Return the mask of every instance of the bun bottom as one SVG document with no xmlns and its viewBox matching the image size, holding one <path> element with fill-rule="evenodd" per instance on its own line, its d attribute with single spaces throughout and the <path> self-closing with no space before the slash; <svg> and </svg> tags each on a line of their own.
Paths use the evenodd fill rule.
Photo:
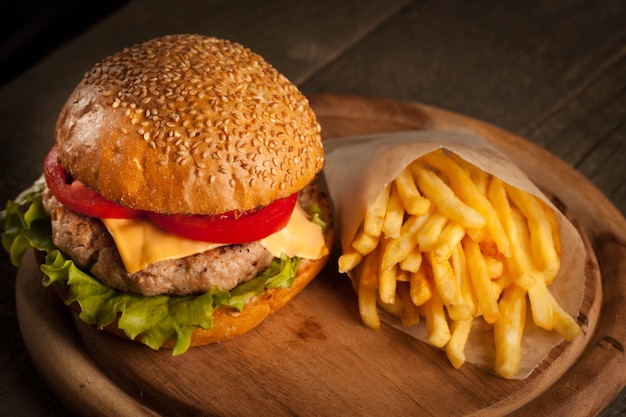
<svg viewBox="0 0 626 417">
<path fill-rule="evenodd" d="M 197 329 L 192 335 L 190 347 L 205 345 L 224 341 L 247 332 L 257 326 L 267 317 L 285 305 L 305 288 L 317 275 L 326 264 L 328 256 L 314 261 L 301 259 L 296 278 L 292 287 L 283 289 L 267 289 L 265 293 L 246 303 L 241 312 L 227 308 L 218 308 L 213 314 L 213 327 L 207 330 Z M 173 347 L 173 343 L 168 341 L 163 347 L 168 348 Z"/>
</svg>

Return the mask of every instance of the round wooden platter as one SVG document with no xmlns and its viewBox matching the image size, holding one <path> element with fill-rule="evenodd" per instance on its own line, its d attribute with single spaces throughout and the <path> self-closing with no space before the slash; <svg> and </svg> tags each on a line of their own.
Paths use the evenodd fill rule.
<svg viewBox="0 0 626 417">
<path fill-rule="evenodd" d="M 482 135 L 509 156 L 543 188 L 558 197 L 571 212 L 586 236 L 588 253 L 586 291 L 579 318 L 584 334 L 572 342 L 560 343 L 526 380 L 504 380 L 469 364 L 455 371 L 442 352 L 385 325 L 377 332 L 364 327 L 359 318 L 355 296 L 347 278 L 336 271 L 337 250 L 320 276 L 297 297 L 251 332 L 226 342 L 194 349 L 176 358 L 167 350 L 156 351 L 91 328 L 76 320 L 56 296 L 42 287 L 34 254 L 28 253 L 19 271 L 16 296 L 19 320 L 25 343 L 38 369 L 62 401 L 77 414 L 109 416 L 182 415 L 242 416 L 247 415 L 406 415 L 435 416 L 482 415 L 591 415 L 599 412 L 626 384 L 626 363 L 623 352 L 626 339 L 626 220 L 602 193 L 568 165 L 546 151 L 510 133 L 467 117 L 415 103 L 349 96 L 319 95 L 310 99 L 321 124 L 325 141 L 340 136 L 412 129 L 470 130 Z"/>
</svg>

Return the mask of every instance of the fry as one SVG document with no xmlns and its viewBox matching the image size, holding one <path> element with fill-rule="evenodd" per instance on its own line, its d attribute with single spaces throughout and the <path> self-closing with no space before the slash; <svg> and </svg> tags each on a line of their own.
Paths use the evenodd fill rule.
<svg viewBox="0 0 626 417">
<path fill-rule="evenodd" d="M 396 238 L 400 236 L 401 228 L 404 218 L 405 210 L 402 202 L 400 198 L 396 184 L 392 183 L 389 197 L 387 204 L 386 211 L 382 227 L 382 231 L 388 238 Z"/>
<path fill-rule="evenodd" d="M 393 267 L 387 270 L 381 272 L 379 278 L 379 295 L 382 301 L 387 304 L 391 304 L 395 302 L 396 286 L 396 268 L 395 264 Z"/>
<path fill-rule="evenodd" d="M 561 250 L 561 240 L 558 222 L 555 212 L 550 207 L 543 203 L 544 213 L 550 224 L 550 227 L 552 231 L 553 243 L 559 263 L 559 268 L 553 273 L 545 275 L 545 281 L 548 286 L 557 275 L 560 268 Z"/>
<path fill-rule="evenodd" d="M 387 244 L 382 259 L 382 269 L 389 269 L 391 266 L 396 264 L 406 257 L 417 245 L 416 235 L 420 229 L 430 216 L 430 212 L 429 212 L 422 216 L 411 216 L 402 226 L 400 237 L 395 239 L 391 239 Z"/>
<path fill-rule="evenodd" d="M 504 290 L 499 305 L 501 313 L 501 318 L 494 324 L 494 336 L 496 351 L 495 371 L 505 378 L 511 378 L 519 369 L 521 358 L 521 340 L 524 328 L 526 313 L 526 301 L 525 297 L 526 291 L 515 285 L 511 285 Z"/>
<path fill-rule="evenodd" d="M 404 304 L 403 300 L 399 297 L 395 297 L 394 301 L 391 303 L 384 303 L 378 296 L 377 301 L 379 306 L 386 312 L 396 317 L 401 318 L 404 308 Z"/>
<path fill-rule="evenodd" d="M 418 231 L 416 235 L 416 240 L 419 247 L 422 252 L 427 252 L 433 249 L 439 240 L 440 235 L 448 220 L 444 215 L 439 212 L 435 212 L 428 218 L 424 224 Z"/>
<path fill-rule="evenodd" d="M 504 271 L 504 266 L 501 260 L 488 255 L 484 255 L 485 262 L 487 269 L 488 278 L 492 280 L 496 279 L 502 275 Z"/>
<path fill-rule="evenodd" d="M 434 285 L 443 303 L 447 307 L 449 317 L 453 320 L 463 320 L 470 317 L 470 307 L 466 305 L 450 263 L 447 261 L 440 263 L 436 262 L 433 254 L 429 251 L 428 258 L 432 271 Z"/>
<path fill-rule="evenodd" d="M 345 249 L 341 255 L 338 260 L 338 269 L 340 273 L 346 273 L 350 271 L 356 267 L 363 259 L 363 255 L 351 246 Z"/>
<path fill-rule="evenodd" d="M 433 289 L 431 280 L 428 276 L 426 272 L 425 266 L 416 272 L 411 274 L 409 282 L 410 284 L 410 295 L 411 299 L 416 306 L 421 306 L 431 298 Z"/>
<path fill-rule="evenodd" d="M 477 300 L 473 289 L 471 280 L 469 276 L 469 272 L 467 268 L 466 257 L 460 242 L 454 247 L 450 260 L 455 276 L 455 278 L 461 290 L 465 302 L 468 306 L 472 317 L 476 316 L 477 312 Z"/>
<path fill-rule="evenodd" d="M 488 191 L 488 195 L 502 223 L 507 231 L 511 245 L 511 256 L 506 259 L 507 266 L 515 282 L 523 288 L 527 289 L 531 287 L 535 284 L 529 258 L 526 254 L 527 250 L 525 241 L 527 232 L 526 227 L 520 215 L 516 213 L 518 211 L 510 206 L 503 183 L 499 178 L 493 178 Z"/>
<path fill-rule="evenodd" d="M 546 330 L 553 330 L 553 306 L 552 301 L 549 295 L 549 291 L 543 278 L 539 272 L 535 276 L 536 283 L 532 287 L 528 289 L 528 296 L 530 303 L 533 320 L 537 326 Z"/>
<path fill-rule="evenodd" d="M 376 236 L 376 237 L 366 234 L 362 227 L 358 230 L 351 246 L 363 255 L 367 255 L 371 252 L 377 247 L 380 240 L 380 236 Z"/>
<path fill-rule="evenodd" d="M 377 237 L 381 234 L 390 192 L 390 187 L 388 186 L 382 190 L 373 203 L 367 208 L 363 222 L 364 225 L 363 230 L 368 236 Z"/>
<path fill-rule="evenodd" d="M 452 160 L 446 157 L 442 151 L 437 151 L 424 155 L 421 159 L 426 163 L 441 171 L 448 179 L 450 183 L 450 187 L 462 201 L 470 206 L 484 217 L 486 222 L 485 226 L 489 231 L 495 242 L 497 243 L 499 251 L 506 256 L 510 256 L 510 244 L 503 227 L 493 207 L 489 201 L 467 174 Z"/>
<path fill-rule="evenodd" d="M 422 196 L 418 190 L 410 168 L 406 167 L 395 180 L 399 195 L 405 209 L 409 214 L 421 216 L 427 212 L 431 204 L 430 200 Z"/>
<path fill-rule="evenodd" d="M 481 311 L 484 318 L 488 323 L 495 323 L 500 317 L 497 301 L 491 285 L 491 281 L 488 276 L 487 269 L 484 259 L 480 251 L 478 244 L 467 236 L 463 239 L 462 243 L 466 256 L 468 268 L 478 303 L 479 310 Z"/>
<path fill-rule="evenodd" d="M 444 228 L 441 232 L 438 241 L 433 249 L 432 249 L 437 262 L 442 262 L 449 259 L 452 254 L 453 248 L 461 241 L 467 230 L 462 226 L 456 223 L 450 222 Z"/>
<path fill-rule="evenodd" d="M 447 344 L 451 336 L 450 330 L 446 318 L 443 304 L 437 292 L 434 291 L 430 299 L 423 305 L 421 307 L 420 311 L 425 318 L 427 329 L 427 341 L 432 345 L 441 348 Z"/>
<path fill-rule="evenodd" d="M 492 176 L 486 172 L 463 159 L 456 154 L 451 152 L 447 155 L 451 159 L 465 171 L 466 171 L 479 190 L 486 196 Z"/>
<path fill-rule="evenodd" d="M 379 296 L 383 303 L 388 304 L 392 304 L 395 302 L 396 286 L 396 271 L 397 267 L 394 263 L 390 268 L 385 269 L 382 267 L 382 263 L 379 262 Z M 380 252 L 384 253 L 386 245 L 388 244 L 388 239 L 384 239 L 380 248 Z"/>
<path fill-rule="evenodd" d="M 469 229 L 479 229 L 485 226 L 486 222 L 484 216 L 477 211 L 460 200 L 449 186 L 432 171 L 423 167 L 418 163 L 413 163 L 411 167 L 416 177 L 416 181 L 420 189 L 426 197 L 428 197 L 446 217 L 455 222 L 460 224 Z"/>
<path fill-rule="evenodd" d="M 457 321 L 453 321 L 450 327 L 451 333 L 451 337 L 446 346 L 446 354 L 451 364 L 457 369 L 461 367 L 465 361 L 465 355 L 464 350 L 472 327 L 473 319 L 469 317 L 469 319 Z"/>
<path fill-rule="evenodd" d="M 377 296 L 376 298 L 377 291 L 374 289 L 368 288 L 364 286 L 359 286 L 358 291 L 358 303 L 360 316 L 364 324 L 368 327 L 374 329 L 380 328 L 380 321 L 377 310 Z"/>
<path fill-rule="evenodd" d="M 416 245 L 399 263 L 400 268 L 404 271 L 411 272 L 417 272 L 422 264 L 422 253 Z"/>
<path fill-rule="evenodd" d="M 528 226 L 530 233 L 531 249 L 539 270 L 545 273 L 549 276 L 556 275 L 560 266 L 560 261 L 555 248 L 551 224 L 543 208 L 543 202 L 534 196 L 526 193 L 514 187 L 509 186 L 505 184 L 506 193 L 528 220 Z"/>
<path fill-rule="evenodd" d="M 561 258 L 561 239 L 559 230 L 559 226 L 556 214 L 553 209 L 551 209 L 547 204 L 542 204 L 543 208 L 544 208 L 544 212 L 551 226 L 554 247 L 558 257 Z"/>
<path fill-rule="evenodd" d="M 572 340 L 580 334 L 582 330 L 574 318 L 573 318 L 562 308 L 558 302 L 549 291 L 548 295 L 551 300 L 553 313 L 553 320 L 554 330 L 566 340 Z"/>
<path fill-rule="evenodd" d="M 476 185 L 481 194 L 486 195 L 492 176 L 485 172 L 473 166 L 472 165 L 470 172 L 470 176 Z"/>
<path fill-rule="evenodd" d="M 359 286 L 364 287 L 378 291 L 379 285 L 379 268 L 378 264 L 379 260 L 379 251 L 377 247 L 375 250 L 366 256 L 357 271 L 359 278 Z"/>
</svg>

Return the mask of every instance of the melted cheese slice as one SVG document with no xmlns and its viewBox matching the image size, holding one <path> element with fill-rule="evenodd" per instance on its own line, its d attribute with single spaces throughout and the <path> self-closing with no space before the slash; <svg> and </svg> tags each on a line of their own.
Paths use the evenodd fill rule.
<svg viewBox="0 0 626 417">
<path fill-rule="evenodd" d="M 166 231 L 147 219 L 101 219 L 113 237 L 126 269 L 130 273 L 135 273 L 154 263 L 161 261 L 181 258 L 216 248 L 224 244 L 219 244 L 188 239 Z"/>
<path fill-rule="evenodd" d="M 188 239 L 166 231 L 147 219 L 101 219 L 114 239 L 126 269 L 130 273 L 135 273 L 154 263 L 161 261 L 182 258 L 226 245 Z M 320 226 L 310 221 L 303 209 L 297 204 L 286 227 L 279 231 L 261 240 L 261 244 L 273 255 L 277 257 L 284 253 L 291 257 L 296 256 L 308 259 L 318 259 L 328 253 Z"/>
<path fill-rule="evenodd" d="M 259 241 L 274 257 L 279 257 L 283 252 L 290 257 L 295 256 L 308 259 L 318 259 L 328 254 L 328 249 L 326 246 L 321 227 L 317 224 L 311 222 L 304 210 L 297 204 L 286 227 L 275 233 Z"/>
</svg>

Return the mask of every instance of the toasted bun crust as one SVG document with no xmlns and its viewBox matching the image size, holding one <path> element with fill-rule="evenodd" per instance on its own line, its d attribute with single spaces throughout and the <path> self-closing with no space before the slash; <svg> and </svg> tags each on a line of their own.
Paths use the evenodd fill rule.
<svg viewBox="0 0 626 417">
<path fill-rule="evenodd" d="M 129 47 L 95 65 L 73 92 L 61 112 L 56 127 L 56 139 L 60 163 L 75 177 L 106 198 L 129 207 L 161 213 L 198 214 L 216 214 L 232 210 L 247 210 L 262 206 L 298 191 L 313 179 L 322 168 L 324 160 L 319 126 L 307 100 L 296 87 L 261 57 L 240 45 L 224 40 L 196 35 L 172 35 Z"/>
<path fill-rule="evenodd" d="M 306 287 L 316 276 L 326 264 L 328 256 L 314 261 L 308 260 L 302 260 L 293 286 L 289 289 L 270 289 L 252 301 L 247 303 L 241 313 L 224 308 L 218 309 L 213 313 L 213 327 L 208 330 L 198 329 L 192 334 L 191 347 L 205 345 L 224 341 L 247 332 L 260 324 L 263 320 L 286 304 Z M 163 346 L 169 348 L 173 347 L 173 343 L 169 342 Z"/>
</svg>

